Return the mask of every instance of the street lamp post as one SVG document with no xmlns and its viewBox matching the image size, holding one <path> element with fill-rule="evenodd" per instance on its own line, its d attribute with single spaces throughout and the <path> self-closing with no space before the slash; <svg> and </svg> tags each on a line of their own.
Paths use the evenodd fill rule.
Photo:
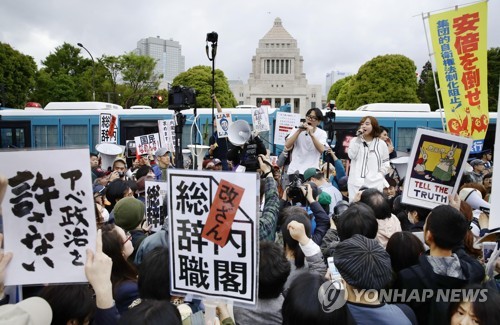
<svg viewBox="0 0 500 325">
<path fill-rule="evenodd" d="M 88 53 L 91 58 L 93 63 L 92 80 L 92 87 L 93 97 L 93 101 L 95 101 L 95 63 L 94 59 L 92 55 L 88 49 L 84 47 L 82 43 L 77 43 L 78 46 L 82 48 Z"/>
</svg>

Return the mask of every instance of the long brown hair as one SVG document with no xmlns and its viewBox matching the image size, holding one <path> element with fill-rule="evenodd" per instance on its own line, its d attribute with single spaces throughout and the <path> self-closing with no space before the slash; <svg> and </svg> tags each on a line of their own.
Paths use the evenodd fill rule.
<svg viewBox="0 0 500 325">
<path fill-rule="evenodd" d="M 378 121 L 375 117 L 371 116 L 366 116 L 362 118 L 360 122 L 360 125 L 364 123 L 369 118 L 372 126 L 372 131 L 370 135 L 374 138 L 379 137 L 381 132 L 381 129 L 379 125 Z"/>
<path fill-rule="evenodd" d="M 107 224 L 102 227 L 102 232 L 103 252 L 112 259 L 113 264 L 111 274 L 111 280 L 113 287 L 113 292 L 119 284 L 128 280 L 137 281 L 137 271 L 134 265 L 123 256 L 123 241 L 118 232 L 114 224 Z"/>
</svg>

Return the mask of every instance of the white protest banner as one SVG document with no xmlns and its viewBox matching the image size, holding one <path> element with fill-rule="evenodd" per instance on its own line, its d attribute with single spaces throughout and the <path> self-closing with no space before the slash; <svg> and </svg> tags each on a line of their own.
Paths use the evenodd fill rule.
<svg viewBox="0 0 500 325">
<path fill-rule="evenodd" d="M 165 219 L 161 217 L 167 215 L 165 199 L 167 194 L 167 182 L 151 181 L 145 181 L 145 196 L 146 218 L 147 224 L 152 226 L 151 231 L 158 231 L 164 225 Z"/>
<path fill-rule="evenodd" d="M 402 202 L 408 204 L 424 207 L 430 209 L 443 204 L 448 204 L 448 195 L 456 193 L 459 186 L 459 180 L 465 168 L 467 158 L 472 145 L 472 139 L 452 135 L 437 131 L 418 128 L 412 148 L 413 149 L 408 160 L 408 166 L 404 184 Z"/>
<path fill-rule="evenodd" d="M 216 115 L 217 133 L 217 137 L 220 138 L 227 138 L 228 136 L 228 129 L 229 127 L 232 123 L 232 118 L 231 113 L 217 113 Z"/>
<path fill-rule="evenodd" d="M 0 152 L 0 161 L 16 162 L 3 164 L 1 173 L 9 180 L 3 203 L 4 250 L 14 252 L 13 257 L 7 269 L 5 284 L 10 285 L 87 282 L 84 271 L 84 264 L 86 260 L 86 248 L 95 249 L 96 233 L 96 225 L 92 184 L 89 165 L 89 149 L 38 150 Z"/>
<path fill-rule="evenodd" d="M 154 134 L 150 134 L 141 136 L 134 137 L 134 138 L 136 145 L 136 153 L 139 155 L 154 154 L 160 147 L 159 133 L 154 133 Z"/>
<path fill-rule="evenodd" d="M 253 109 L 252 110 L 252 118 L 253 130 L 259 132 L 269 131 L 270 130 L 269 121 L 268 108 L 270 108 L 270 106 L 265 105 L 261 105 L 260 107 Z"/>
<path fill-rule="evenodd" d="M 300 115 L 295 113 L 277 112 L 276 118 L 276 122 L 274 138 L 274 144 L 285 145 L 285 138 L 294 128 L 300 124 Z"/>
<path fill-rule="evenodd" d="M 118 120 L 117 116 L 109 113 L 100 113 L 99 125 L 100 143 L 112 143 L 117 144 L 117 140 Z"/>
<path fill-rule="evenodd" d="M 169 152 L 174 152 L 175 145 L 174 147 L 175 139 L 175 120 L 171 119 L 167 120 L 158 120 L 158 124 L 160 143 L 162 148 L 166 148 Z"/>
<path fill-rule="evenodd" d="M 257 251 L 258 240 L 257 233 L 257 173 L 228 173 L 188 170 L 170 169 L 168 173 L 170 248 L 170 257 L 172 292 L 187 293 L 208 298 L 222 298 L 244 304 L 255 305 L 257 297 L 256 285 L 258 268 Z"/>
</svg>

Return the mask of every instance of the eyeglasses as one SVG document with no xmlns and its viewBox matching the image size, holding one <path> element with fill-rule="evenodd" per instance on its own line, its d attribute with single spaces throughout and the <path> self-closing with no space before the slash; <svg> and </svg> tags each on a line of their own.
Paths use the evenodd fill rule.
<svg viewBox="0 0 500 325">
<path fill-rule="evenodd" d="M 318 117 L 311 115 L 306 115 L 306 118 L 313 121 L 318 121 Z"/>
<path fill-rule="evenodd" d="M 126 235 L 126 239 L 124 240 L 122 244 L 124 245 L 125 244 L 130 240 L 132 239 L 132 234 L 131 236 L 130 232 L 126 232 L 125 235 Z"/>
</svg>

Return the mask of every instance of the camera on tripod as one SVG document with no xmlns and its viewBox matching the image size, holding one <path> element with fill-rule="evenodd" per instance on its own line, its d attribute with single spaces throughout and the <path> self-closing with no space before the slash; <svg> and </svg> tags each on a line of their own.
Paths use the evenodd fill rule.
<svg viewBox="0 0 500 325">
<path fill-rule="evenodd" d="M 188 109 L 192 107 L 196 106 L 196 92 L 194 88 L 179 86 L 174 86 L 169 89 L 168 94 L 168 103 L 169 101 L 168 109 L 181 110 Z"/>
</svg>

